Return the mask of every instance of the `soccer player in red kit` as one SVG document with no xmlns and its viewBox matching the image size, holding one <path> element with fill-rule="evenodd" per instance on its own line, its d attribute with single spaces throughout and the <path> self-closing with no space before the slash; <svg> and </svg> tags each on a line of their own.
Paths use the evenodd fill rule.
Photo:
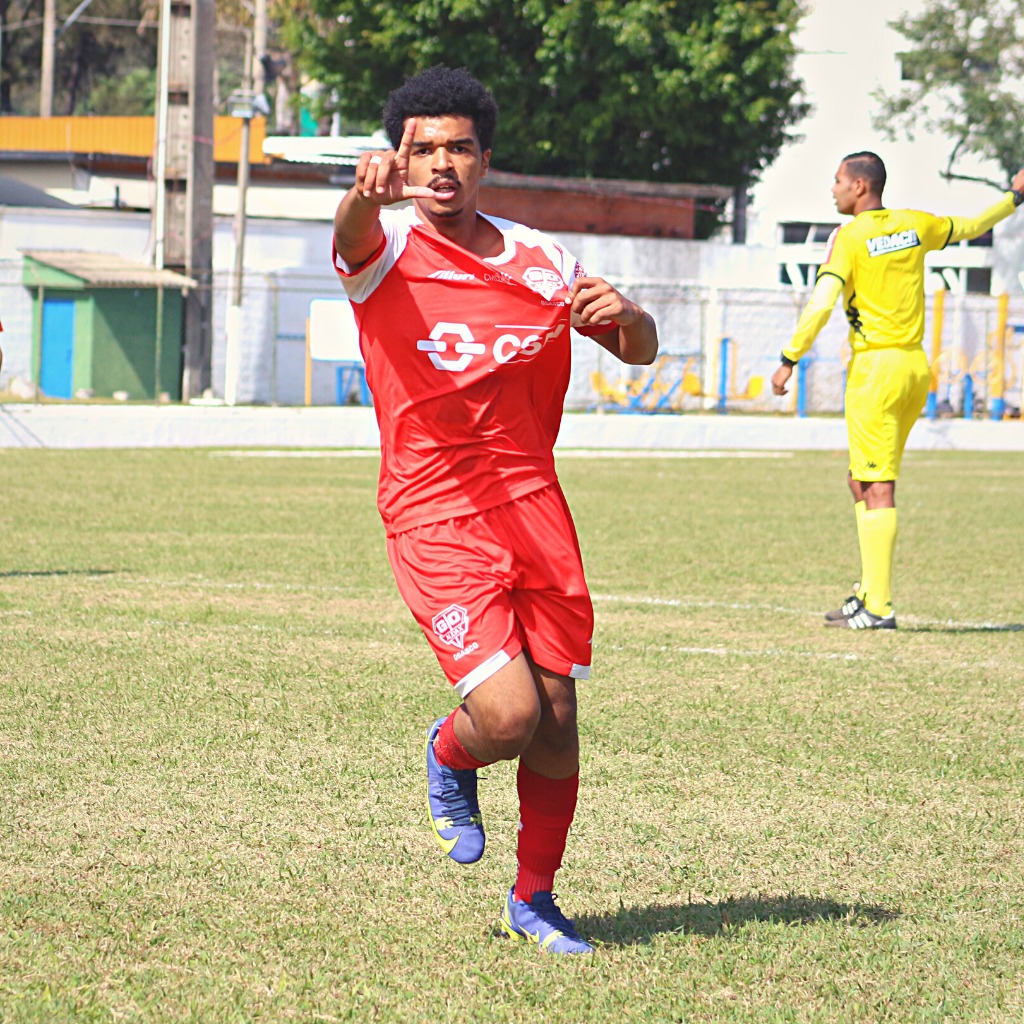
<svg viewBox="0 0 1024 1024">
<path fill-rule="evenodd" d="M 427 731 L 426 758 L 431 826 L 441 848 L 458 863 L 473 863 L 483 855 L 485 836 L 477 795 L 477 770 L 496 761 L 518 759 L 517 787 L 520 805 L 516 879 L 506 898 L 500 921 L 504 932 L 556 954 L 594 951 L 559 909 L 552 892 L 576 806 L 579 776 L 576 680 L 589 677 L 593 613 L 572 520 L 556 478 L 553 453 L 570 371 L 570 326 L 590 336 L 627 364 L 651 364 L 659 346 L 652 317 L 601 278 L 587 276 L 574 258 L 546 234 L 478 211 L 480 184 L 488 169 L 497 117 L 495 98 L 469 71 L 438 66 L 411 78 L 389 95 L 383 121 L 394 148 L 361 155 L 352 187 L 341 200 L 334 220 L 334 263 L 352 303 L 382 439 L 378 505 L 385 527 L 388 556 L 402 597 L 417 620 L 462 703 Z M 382 209 L 411 199 L 402 209 Z"/>
</svg>

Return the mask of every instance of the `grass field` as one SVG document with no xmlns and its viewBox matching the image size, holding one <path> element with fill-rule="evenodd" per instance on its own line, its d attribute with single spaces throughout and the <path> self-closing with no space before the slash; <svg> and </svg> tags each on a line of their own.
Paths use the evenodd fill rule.
<svg viewBox="0 0 1024 1024">
<path fill-rule="evenodd" d="M 512 765 L 488 768 L 480 785 L 490 847 L 481 864 L 460 869 L 437 851 L 425 821 L 421 745 L 424 728 L 453 701 L 393 586 L 374 505 L 375 457 L 249 457 L 235 452 L 161 451 L 0 451 L 4 471 L 0 568 L 0 1020 L 5 1022 L 248 1021 L 513 1022 L 1016 1022 L 1024 1019 L 1024 455 L 909 453 L 901 482 L 896 601 L 900 630 L 868 635 L 822 628 L 821 613 L 845 596 L 859 569 L 843 455 L 815 453 L 760 459 L 561 458 L 560 473 L 577 521 L 597 611 L 594 678 L 582 687 L 583 790 L 558 889 L 561 903 L 599 948 L 594 958 L 557 959 L 496 936 L 496 913 L 513 874 L 516 813 Z"/>
</svg>

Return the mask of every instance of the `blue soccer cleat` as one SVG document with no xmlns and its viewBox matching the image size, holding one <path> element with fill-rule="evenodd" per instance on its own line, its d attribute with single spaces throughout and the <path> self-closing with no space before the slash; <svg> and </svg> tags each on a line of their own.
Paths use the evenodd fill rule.
<svg viewBox="0 0 1024 1024">
<path fill-rule="evenodd" d="M 536 943 L 542 951 L 559 954 L 586 954 L 594 952 L 594 947 L 583 939 L 576 931 L 572 921 L 567 919 L 556 904 L 554 894 L 550 892 L 535 892 L 530 902 L 514 900 L 514 887 L 509 891 L 500 920 L 503 931 L 510 937 Z"/>
<path fill-rule="evenodd" d="M 459 863 L 467 864 L 477 862 L 484 852 L 485 836 L 477 795 L 477 774 L 475 770 L 456 770 L 439 764 L 434 753 L 434 740 L 445 718 L 440 718 L 427 730 L 426 759 L 428 787 L 428 807 L 432 831 L 442 850 L 452 859 Z"/>
</svg>

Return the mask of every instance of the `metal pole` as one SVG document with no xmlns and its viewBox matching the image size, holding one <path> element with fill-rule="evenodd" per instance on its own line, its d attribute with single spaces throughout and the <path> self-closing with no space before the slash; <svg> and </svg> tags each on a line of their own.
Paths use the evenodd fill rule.
<svg viewBox="0 0 1024 1024">
<path fill-rule="evenodd" d="M 169 99 L 169 75 L 171 24 L 171 0 L 161 0 L 159 27 L 159 45 L 154 173 L 156 187 L 153 212 L 154 232 L 154 267 L 163 270 L 165 263 L 167 146 Z"/>
<path fill-rule="evenodd" d="M 932 350 L 930 366 L 931 372 L 931 385 L 926 404 L 926 413 L 929 419 L 937 419 L 938 411 L 939 361 L 942 349 L 942 335 L 944 324 L 944 311 L 945 289 L 938 289 L 933 295 L 933 329 Z"/>
<path fill-rule="evenodd" d="M 53 99 L 56 32 L 56 0 L 44 0 L 42 52 L 40 79 L 40 117 L 47 118 L 53 116 Z"/>
<path fill-rule="evenodd" d="M 991 400 L 990 419 L 995 420 L 1002 420 L 1005 413 L 1005 388 L 1006 372 L 1005 367 L 1009 296 L 1006 291 L 999 296 L 997 320 L 995 364 L 990 374 L 991 390 Z"/>
<path fill-rule="evenodd" d="M 242 118 L 240 137 L 240 150 L 237 169 L 236 208 L 234 223 L 235 253 L 231 299 L 226 318 L 226 341 L 224 398 L 227 405 L 236 405 L 240 361 L 245 234 L 246 228 L 246 201 L 249 178 L 249 152 L 251 120 L 254 113 L 251 102 L 252 60 L 253 56 L 252 37 L 247 34 L 243 90 L 250 95 L 250 105 Z"/>
<path fill-rule="evenodd" d="M 160 403 L 161 387 L 162 338 L 164 327 L 164 286 L 160 283 L 157 290 L 156 321 L 155 355 L 154 370 L 154 401 Z"/>
<path fill-rule="evenodd" d="M 308 316 L 306 320 L 305 345 L 305 365 L 304 388 L 304 398 L 306 407 L 312 405 L 312 364 L 310 330 L 310 319 Z"/>
<path fill-rule="evenodd" d="M 719 396 L 717 406 L 717 412 L 724 415 L 727 411 L 726 403 L 727 399 L 728 368 L 729 346 L 729 337 L 724 337 L 720 339 L 719 374 Z"/>
<path fill-rule="evenodd" d="M 265 70 L 261 59 L 266 56 L 268 32 L 267 0 L 256 0 L 254 16 L 253 39 L 252 52 L 249 59 L 255 58 L 252 65 L 251 87 L 256 97 L 262 96 L 265 90 Z"/>
</svg>

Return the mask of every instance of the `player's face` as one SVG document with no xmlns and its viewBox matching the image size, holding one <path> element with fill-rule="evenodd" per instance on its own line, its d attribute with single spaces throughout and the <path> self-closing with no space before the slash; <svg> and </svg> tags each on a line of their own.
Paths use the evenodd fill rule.
<svg viewBox="0 0 1024 1024">
<path fill-rule="evenodd" d="M 432 217 L 451 218 L 468 211 L 475 215 L 480 180 L 487 174 L 491 150 L 482 151 L 472 118 L 459 116 L 418 117 L 409 159 L 408 184 L 431 187 L 438 194 L 432 199 L 415 201 Z"/>
<path fill-rule="evenodd" d="M 855 187 L 856 179 L 849 174 L 845 161 L 840 166 L 835 175 L 832 194 L 838 212 L 845 215 L 853 213 L 857 197 Z"/>
</svg>

